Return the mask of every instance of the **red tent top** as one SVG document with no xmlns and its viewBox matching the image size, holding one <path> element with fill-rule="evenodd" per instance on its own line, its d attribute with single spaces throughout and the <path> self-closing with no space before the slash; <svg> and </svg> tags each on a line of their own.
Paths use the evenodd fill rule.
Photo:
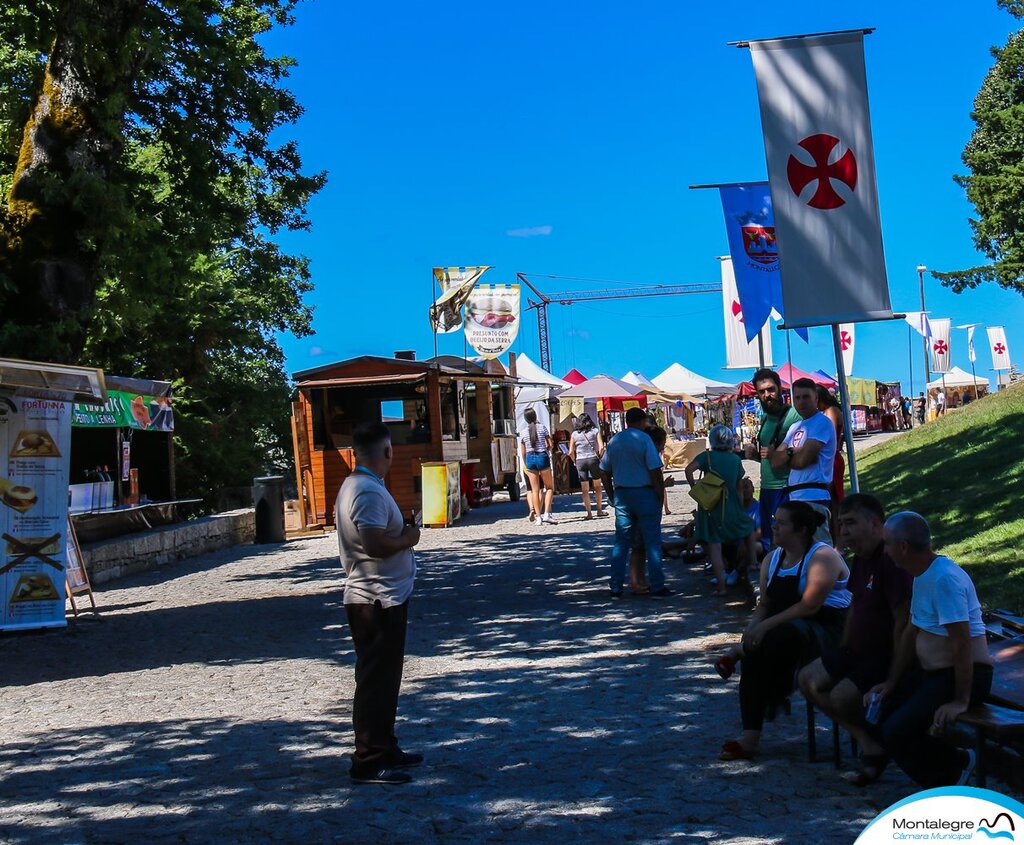
<svg viewBox="0 0 1024 845">
<path fill-rule="evenodd" d="M 787 363 L 777 370 L 784 388 L 789 389 L 794 381 L 803 378 L 811 379 L 816 384 L 829 388 L 836 388 L 836 383 L 833 379 L 823 376 L 818 373 L 808 373 L 798 368 Z"/>
<path fill-rule="evenodd" d="M 589 379 L 577 370 L 574 368 L 563 376 L 563 380 L 574 386 L 583 383 Z"/>
</svg>

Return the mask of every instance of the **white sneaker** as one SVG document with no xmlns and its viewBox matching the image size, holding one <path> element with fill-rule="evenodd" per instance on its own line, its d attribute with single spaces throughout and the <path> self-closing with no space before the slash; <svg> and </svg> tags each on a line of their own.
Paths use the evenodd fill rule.
<svg viewBox="0 0 1024 845">
<path fill-rule="evenodd" d="M 557 524 L 555 520 L 551 517 L 550 513 L 546 513 L 541 516 L 540 521 L 547 524 L 553 524 L 551 525 Z"/>
</svg>

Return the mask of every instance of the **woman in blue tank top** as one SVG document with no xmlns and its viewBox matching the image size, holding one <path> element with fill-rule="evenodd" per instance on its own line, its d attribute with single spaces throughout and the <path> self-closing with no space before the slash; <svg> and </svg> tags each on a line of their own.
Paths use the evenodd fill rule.
<svg viewBox="0 0 1024 845">
<path fill-rule="evenodd" d="M 743 730 L 739 738 L 724 743 L 720 759 L 749 759 L 757 754 L 764 719 L 786 700 L 795 687 L 795 676 L 800 668 L 818 657 L 824 646 L 838 643 L 852 595 L 845 589 L 850 572 L 843 558 L 827 544 L 813 542 L 813 535 L 825 517 L 803 502 L 791 501 L 780 506 L 776 514 L 773 537 L 778 548 L 762 564 L 759 602 L 743 635 L 741 644 L 716 662 L 716 668 L 724 679 L 731 675 L 737 661 L 743 661 L 739 690 Z"/>
</svg>

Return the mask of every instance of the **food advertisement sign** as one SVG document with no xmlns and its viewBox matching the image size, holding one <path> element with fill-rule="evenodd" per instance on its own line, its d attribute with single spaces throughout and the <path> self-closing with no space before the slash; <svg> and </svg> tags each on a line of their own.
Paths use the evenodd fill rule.
<svg viewBox="0 0 1024 845">
<path fill-rule="evenodd" d="M 468 342 L 478 354 L 487 359 L 498 358 L 510 348 L 517 337 L 520 318 L 520 285 L 477 285 L 471 294 L 465 310 L 465 333 Z"/>
<path fill-rule="evenodd" d="M 75 427 L 126 427 L 141 430 L 171 432 L 174 428 L 171 399 L 166 397 L 152 397 L 116 390 L 109 390 L 107 403 L 103 405 L 74 404 L 72 422 Z"/>
<path fill-rule="evenodd" d="M 37 398 L 0 391 L 0 630 L 65 626 L 65 571 L 66 559 L 71 403 Z"/>
</svg>

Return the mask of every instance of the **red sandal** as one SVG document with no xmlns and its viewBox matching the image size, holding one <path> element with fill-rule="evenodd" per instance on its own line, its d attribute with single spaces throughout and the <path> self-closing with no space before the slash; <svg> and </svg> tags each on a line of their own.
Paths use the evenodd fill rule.
<svg viewBox="0 0 1024 845">
<path fill-rule="evenodd" d="M 747 749 L 737 741 L 731 740 L 723 744 L 719 759 L 728 761 L 733 760 L 749 760 L 757 756 L 757 751 Z"/>
</svg>

